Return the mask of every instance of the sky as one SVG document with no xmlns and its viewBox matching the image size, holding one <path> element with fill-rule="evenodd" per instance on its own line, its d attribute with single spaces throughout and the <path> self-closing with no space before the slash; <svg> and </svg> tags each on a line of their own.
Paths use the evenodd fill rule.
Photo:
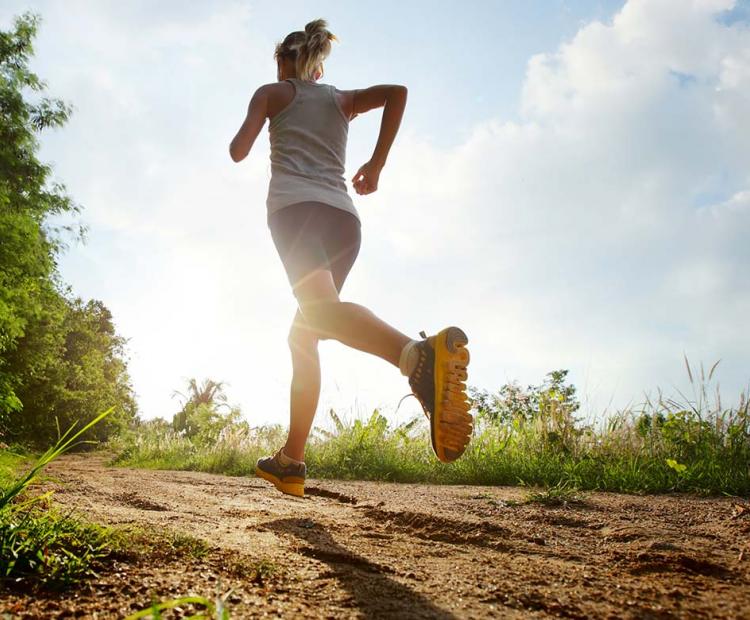
<svg viewBox="0 0 750 620">
<path fill-rule="evenodd" d="M 43 16 L 32 66 L 48 83 L 49 93 L 72 103 L 75 112 L 66 127 L 41 136 L 41 154 L 83 209 L 81 219 L 89 228 L 86 244 L 72 244 L 59 265 L 76 295 L 102 300 L 111 309 L 119 333 L 128 339 L 129 368 L 143 418 L 169 417 L 180 407 L 172 395 L 192 377 L 225 381 L 228 397 L 252 424 L 287 423 L 291 362 L 285 339 L 296 305 L 265 223 L 265 201 L 270 171 L 266 129 L 245 161 L 233 164 L 227 150 L 256 87 L 277 79 L 272 49 L 287 34 L 322 16 L 337 36 L 322 81 L 346 90 L 381 83 L 405 84 L 409 90 L 407 109 L 376 194 L 353 197 L 363 222 L 363 246 L 341 298 L 363 304 L 409 336 L 458 324 L 470 335 L 470 385 L 493 391 L 509 381 L 538 385 L 551 370 L 568 369 L 590 418 L 643 402 L 647 394 L 692 395 L 684 360 L 707 368 L 720 359 L 715 379 L 725 404 L 735 402 L 750 380 L 750 1 L 722 0 L 395 2 L 286 2 L 284 9 L 255 1 L 151 2 L 5 0 L 0 7 L 0 27 L 7 30 L 14 16 L 29 9 Z M 396 405 L 410 388 L 388 363 L 328 341 L 321 343 L 323 383 L 318 422 L 331 407 L 349 419 L 379 408 L 395 423 L 421 412 L 415 398 Z M 376 110 L 350 123 L 346 181 L 373 152 L 380 120 Z"/>
</svg>

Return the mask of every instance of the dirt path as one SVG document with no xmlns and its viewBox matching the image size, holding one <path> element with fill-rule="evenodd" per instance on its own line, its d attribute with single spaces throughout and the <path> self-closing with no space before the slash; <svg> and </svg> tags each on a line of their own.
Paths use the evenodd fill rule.
<svg viewBox="0 0 750 620">
<path fill-rule="evenodd" d="M 265 560 L 277 570 L 271 583 L 259 584 L 222 573 L 221 562 L 165 567 L 116 567 L 116 577 L 105 576 L 72 594 L 28 604 L 27 611 L 52 617 L 76 612 L 93 617 L 114 617 L 148 605 L 152 593 L 163 599 L 192 592 L 212 597 L 218 588 L 234 588 L 230 604 L 233 618 L 270 616 L 330 618 L 355 617 L 436 618 L 514 617 L 621 618 L 721 617 L 750 618 L 750 515 L 737 513 L 732 500 L 669 496 L 645 497 L 589 493 L 581 505 L 550 507 L 538 504 L 513 504 L 525 496 L 522 489 L 490 487 L 442 487 L 362 482 L 309 481 L 305 500 L 282 496 L 261 480 L 187 472 L 137 470 L 106 467 L 101 456 L 68 456 L 50 468 L 56 500 L 101 523 L 167 527 L 207 540 L 223 559 Z"/>
</svg>

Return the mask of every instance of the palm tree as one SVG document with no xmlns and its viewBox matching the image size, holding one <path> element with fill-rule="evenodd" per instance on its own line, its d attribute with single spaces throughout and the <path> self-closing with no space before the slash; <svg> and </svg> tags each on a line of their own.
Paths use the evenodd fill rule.
<svg viewBox="0 0 750 620">
<path fill-rule="evenodd" d="M 197 429 L 188 429 L 190 414 L 203 405 L 215 412 L 223 406 L 231 410 L 231 406 L 227 402 L 227 398 L 224 392 L 224 382 L 217 382 L 210 379 L 205 379 L 200 386 L 195 378 L 191 378 L 188 382 L 187 394 L 174 390 L 172 397 L 178 397 L 182 400 L 181 410 L 173 416 L 173 428 L 177 431 L 187 431 L 190 435 Z M 195 427 L 195 421 L 189 425 Z"/>
<path fill-rule="evenodd" d="M 217 408 L 223 406 L 229 407 L 224 389 L 225 382 L 217 382 L 206 378 L 200 386 L 195 378 L 191 378 L 188 382 L 188 395 L 182 393 L 176 390 L 173 393 L 172 397 L 176 396 L 183 399 L 182 407 L 183 411 L 189 404 L 195 406 L 203 404 Z"/>
</svg>

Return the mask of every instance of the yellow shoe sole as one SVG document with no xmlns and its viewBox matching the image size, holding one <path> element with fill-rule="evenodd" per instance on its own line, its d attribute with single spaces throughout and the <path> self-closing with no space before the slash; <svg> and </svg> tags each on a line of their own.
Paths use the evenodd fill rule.
<svg viewBox="0 0 750 620">
<path fill-rule="evenodd" d="M 431 432 L 433 447 L 439 460 L 446 463 L 453 462 L 463 454 L 470 441 L 473 431 L 473 418 L 469 412 L 470 406 L 466 393 L 467 367 L 470 360 L 469 352 L 466 347 L 468 339 L 465 333 L 458 327 L 448 327 L 434 336 L 433 345 L 435 356 L 434 378 L 435 382 L 435 410 L 431 420 Z"/>
<path fill-rule="evenodd" d="M 304 479 L 296 477 L 289 477 L 283 481 L 277 477 L 261 469 L 256 466 L 255 471 L 256 476 L 271 482 L 280 492 L 297 497 L 304 497 Z"/>
</svg>

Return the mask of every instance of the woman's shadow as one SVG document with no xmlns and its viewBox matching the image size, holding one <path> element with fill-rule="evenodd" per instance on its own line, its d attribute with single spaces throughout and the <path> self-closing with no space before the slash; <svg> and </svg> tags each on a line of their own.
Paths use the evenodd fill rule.
<svg viewBox="0 0 750 620">
<path fill-rule="evenodd" d="M 297 550 L 301 554 L 317 559 L 330 567 L 330 573 L 353 597 L 354 603 L 362 615 L 367 618 L 397 617 L 402 618 L 427 618 L 443 620 L 450 620 L 456 618 L 453 614 L 437 606 L 426 597 L 393 579 L 394 569 L 386 565 L 382 565 L 355 554 L 336 542 L 322 524 L 306 519 L 287 518 L 264 523 L 263 526 L 278 534 L 293 535 L 308 544 Z"/>
</svg>

